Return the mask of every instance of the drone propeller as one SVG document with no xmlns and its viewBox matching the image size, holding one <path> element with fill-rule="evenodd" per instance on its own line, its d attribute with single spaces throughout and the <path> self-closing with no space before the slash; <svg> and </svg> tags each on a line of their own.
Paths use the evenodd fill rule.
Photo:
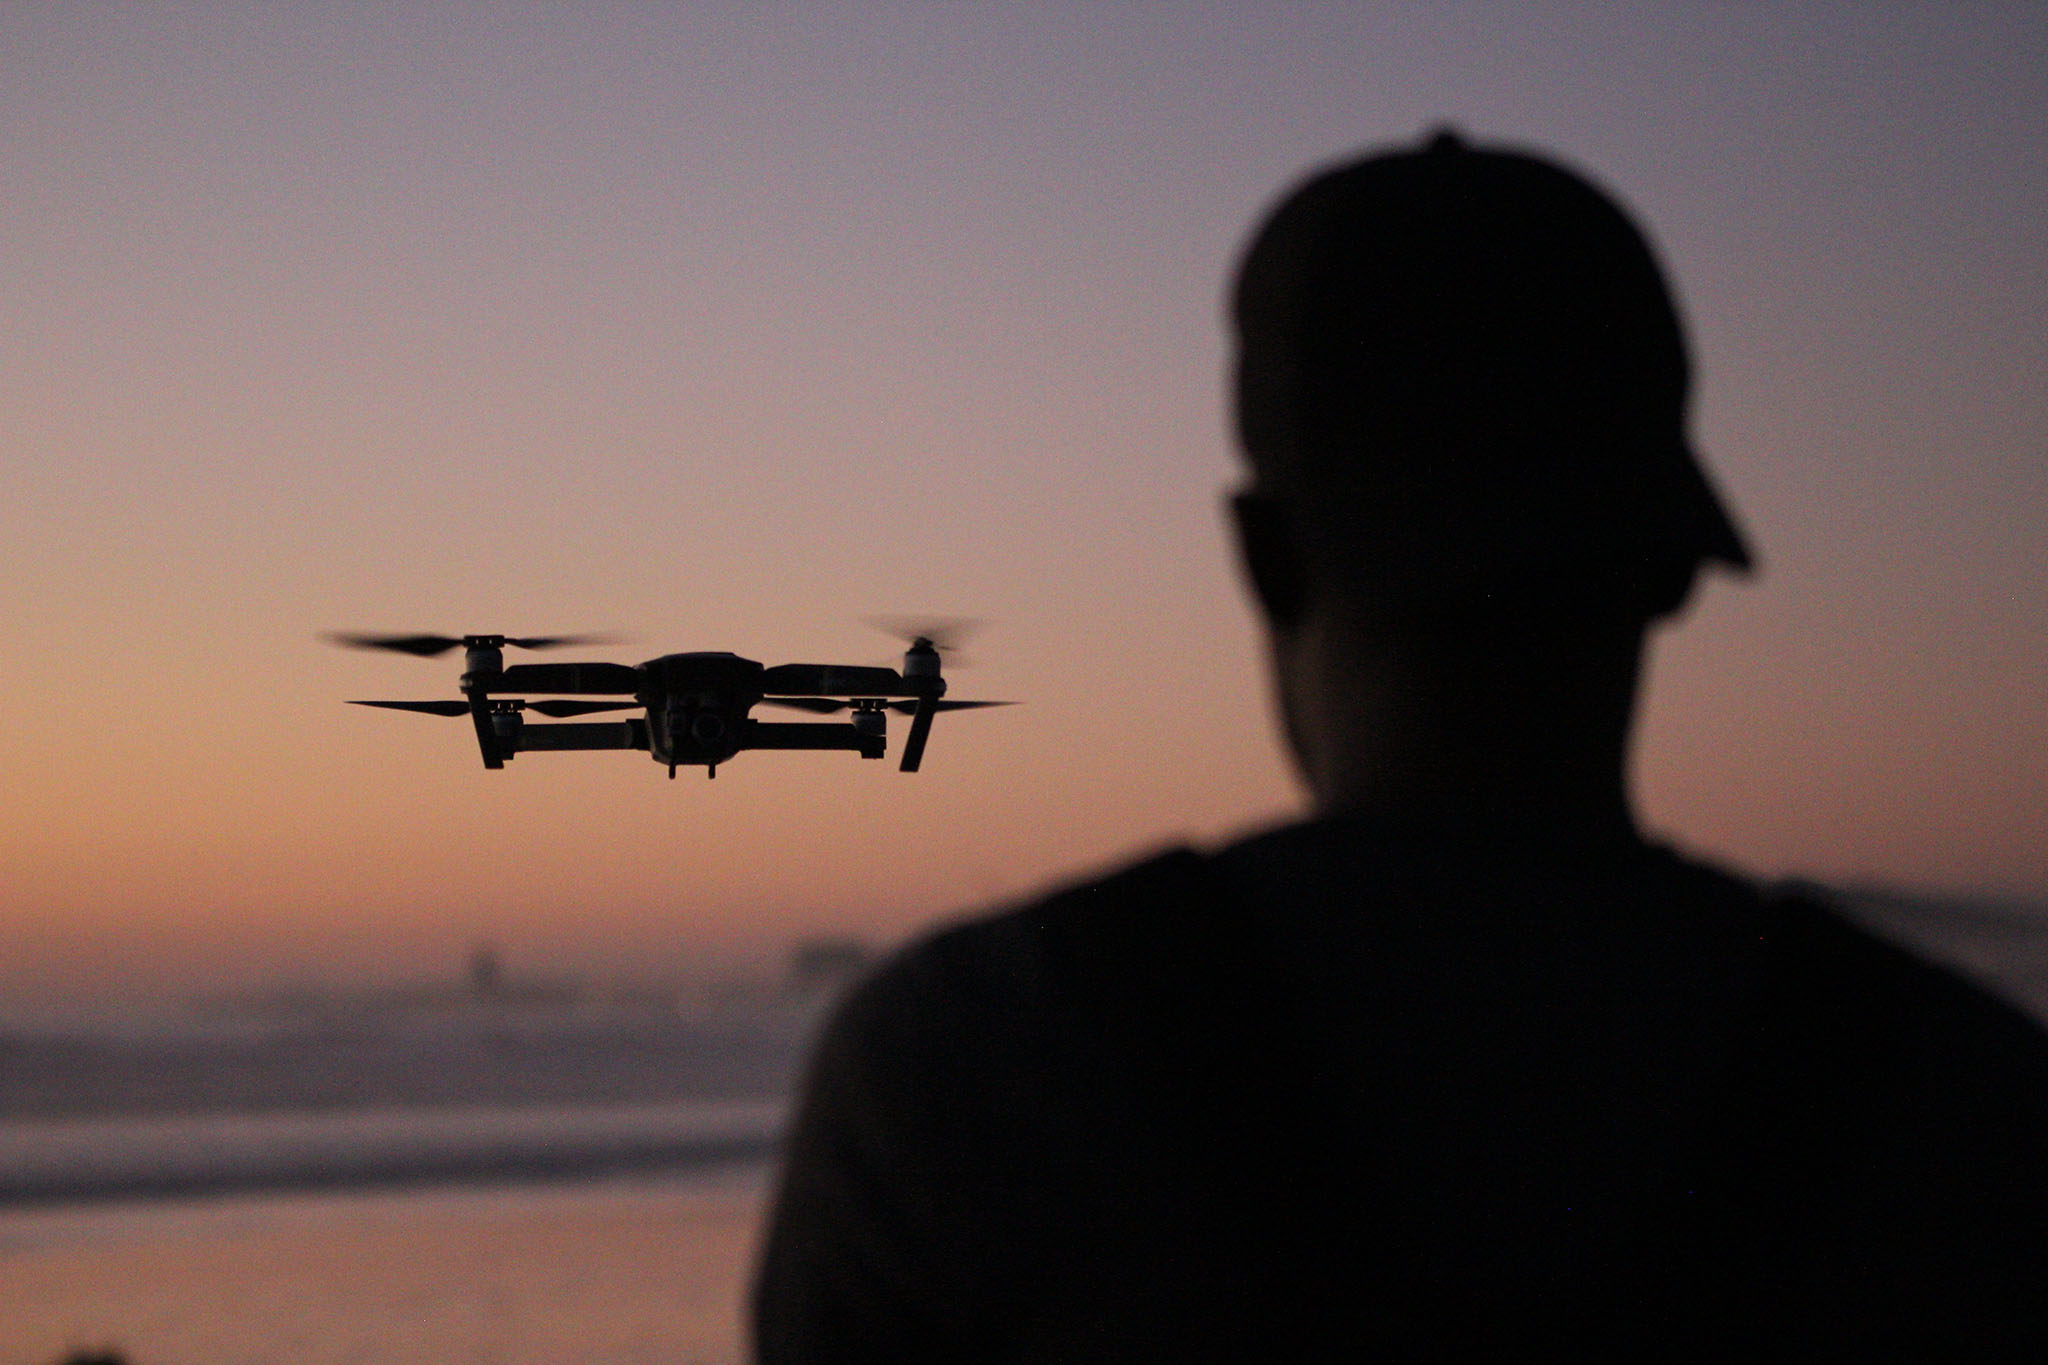
<svg viewBox="0 0 2048 1365">
<path fill-rule="evenodd" d="M 644 709 L 643 704 L 636 701 L 620 702 L 583 701 L 567 699 L 552 699 L 518 704 L 520 709 L 531 710 L 550 717 L 559 718 L 613 711 Z"/>
<path fill-rule="evenodd" d="M 604 702 L 555 699 L 532 702 L 513 700 L 494 699 L 487 704 L 492 711 L 516 711 L 531 710 L 543 715 L 559 718 L 610 711 L 642 709 L 639 702 Z M 453 717 L 471 714 L 471 703 L 464 701 L 445 700 L 420 701 L 359 700 L 354 704 Z"/>
<path fill-rule="evenodd" d="M 856 709 L 856 701 L 817 697 L 775 697 L 765 699 L 759 704 L 784 707 L 821 714 L 831 714 Z M 934 704 L 935 711 L 965 710 L 1017 704 L 1009 701 L 981 700 L 941 700 Z M 880 703 L 887 709 L 905 715 L 915 715 L 919 704 L 915 699 L 900 699 Z"/>
<path fill-rule="evenodd" d="M 849 701 L 818 697 L 769 697 L 762 700 L 761 704 L 821 714 L 832 714 L 852 709 L 853 703 Z"/>
<path fill-rule="evenodd" d="M 468 715 L 471 709 L 469 702 L 454 700 L 414 701 L 383 700 L 351 700 L 351 704 L 453 717 Z"/>
<path fill-rule="evenodd" d="M 904 656 L 903 673 L 906 681 L 920 684 L 910 710 L 912 721 L 904 741 L 899 769 L 904 772 L 918 771 L 934 719 L 940 709 L 948 709 L 940 699 L 946 689 L 941 673 L 940 653 L 951 652 L 979 627 L 980 621 L 970 618 L 915 618 L 887 616 L 868 618 L 869 624 L 906 640 L 910 646 Z M 965 662 L 956 656 L 954 664 Z"/>
<path fill-rule="evenodd" d="M 328 642 L 344 647 L 388 650 L 423 657 L 434 657 L 456 648 L 499 648 L 510 646 L 533 650 L 614 643 L 616 638 L 599 635 L 576 635 L 517 637 L 483 634 L 454 637 L 435 635 L 387 635 L 340 632 L 328 632 L 324 637 Z"/>
<path fill-rule="evenodd" d="M 866 624 L 894 637 L 915 648 L 921 645 L 946 653 L 952 653 L 980 630 L 984 623 L 980 618 L 960 617 L 927 617 L 885 615 L 864 618 Z M 956 665 L 964 661 L 955 658 Z"/>
</svg>

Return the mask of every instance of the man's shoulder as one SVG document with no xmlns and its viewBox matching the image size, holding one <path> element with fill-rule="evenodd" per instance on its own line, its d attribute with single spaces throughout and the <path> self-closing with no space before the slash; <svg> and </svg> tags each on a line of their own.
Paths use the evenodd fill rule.
<svg viewBox="0 0 2048 1365">
<path fill-rule="evenodd" d="M 1052 889 L 1028 901 L 945 925 L 917 939 L 881 965 L 842 1007 L 837 1032 L 914 1031 L 934 1044 L 959 1046 L 968 1034 L 1016 1036 L 1055 1021 L 1172 1007 L 1178 994 L 1207 989 L 1251 954 L 1291 955 L 1279 941 L 1315 921 L 1365 921 L 1399 939 L 1423 916 L 1477 915 L 1471 925 L 1446 924 L 1446 931 L 1469 946 L 1480 927 L 1511 943 L 1516 930 L 1493 897 L 1536 890 L 1530 911 L 1555 918 L 1540 931 L 1615 932 L 1646 952 L 1718 959 L 1723 975 L 1755 977 L 1779 1021 L 1853 1044 L 1855 1032 L 1879 1029 L 1905 1053 L 1970 1046 L 1981 1055 L 2048 1059 L 2048 1032 L 1953 969 L 1868 930 L 1824 888 L 1801 883 L 1766 886 L 1730 869 L 1653 844 L 1529 866 L 1478 851 L 1416 855 L 1349 821 L 1324 819 L 1277 826 L 1208 853 L 1177 845 Z"/>
<path fill-rule="evenodd" d="M 1591 885 L 1618 902 L 1679 903 L 1735 941 L 1755 941 L 1766 897 L 1755 884 L 1731 872 L 1648 845 L 1571 864 L 1578 887 L 1548 886 L 1549 867 L 1526 868 L 1481 849 L 1417 852 L 1353 822 L 1326 818 L 1277 825 L 1207 852 L 1178 844 L 1050 889 L 1028 900 L 943 925 L 912 941 L 883 963 L 849 1002 L 847 1012 L 858 1017 L 879 1009 L 1030 1013 L 1071 1003 L 1079 983 L 1097 989 L 1134 978 L 1199 976 L 1233 954 L 1267 950 L 1311 921 L 1398 922 L 1445 911 L 1451 901 L 1484 902 L 1501 891 L 1548 887 L 1543 906 L 1555 911 Z"/>
<path fill-rule="evenodd" d="M 920 1030 L 983 1019 L 993 1026 L 1044 1020 L 1074 1005 L 1076 975 L 1112 975 L 1158 959 L 1170 942 L 1184 942 L 1191 927 L 1214 917 L 1212 858 L 1177 845 L 1089 878 L 1059 886 L 1025 902 L 953 922 L 919 937 L 884 961 L 842 1005 L 836 1031 L 868 1032 L 889 1018 L 915 1021 Z"/>
<path fill-rule="evenodd" d="M 2037 1021 L 1978 981 L 1912 947 L 1872 931 L 1846 909 L 1840 896 L 1810 884 L 1790 883 L 1771 898 L 1768 925 L 1769 973 L 1761 989 L 1761 1006 L 1782 1028 L 1838 1056 L 1857 1056 L 1919 1078 L 1920 1083 L 1982 1105 L 2012 1106 L 2033 1116 L 2036 1133 L 2048 1119 L 2048 1035 Z"/>
<path fill-rule="evenodd" d="M 1129 861 L 1105 872 L 1069 881 L 1021 903 L 941 928 L 917 949 L 942 958 L 1013 954 L 1024 944 L 1042 947 L 1062 935 L 1093 930 L 1112 933 L 1136 920 L 1199 913 L 1213 858 L 1184 845 L 1175 845 Z"/>
</svg>

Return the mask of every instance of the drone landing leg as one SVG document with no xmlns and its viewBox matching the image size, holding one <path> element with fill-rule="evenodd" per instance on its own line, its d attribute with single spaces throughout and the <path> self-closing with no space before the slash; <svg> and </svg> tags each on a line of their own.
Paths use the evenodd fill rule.
<svg viewBox="0 0 2048 1365">
<path fill-rule="evenodd" d="M 716 764 L 709 764 L 707 767 L 707 779 L 715 779 L 716 773 Z"/>
<path fill-rule="evenodd" d="M 677 765 L 673 763 L 668 765 L 668 776 L 670 780 L 674 780 L 676 773 Z"/>
</svg>

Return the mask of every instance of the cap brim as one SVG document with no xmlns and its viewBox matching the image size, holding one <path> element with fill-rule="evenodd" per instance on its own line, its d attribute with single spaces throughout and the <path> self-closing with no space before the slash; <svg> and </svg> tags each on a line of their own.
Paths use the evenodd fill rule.
<svg viewBox="0 0 2048 1365">
<path fill-rule="evenodd" d="M 1722 563 L 1737 572 L 1746 574 L 1755 571 L 1755 561 L 1745 540 L 1694 452 L 1687 449 L 1685 464 L 1689 480 L 1694 485 L 1689 500 L 1693 505 L 1699 526 L 1701 560 Z"/>
</svg>

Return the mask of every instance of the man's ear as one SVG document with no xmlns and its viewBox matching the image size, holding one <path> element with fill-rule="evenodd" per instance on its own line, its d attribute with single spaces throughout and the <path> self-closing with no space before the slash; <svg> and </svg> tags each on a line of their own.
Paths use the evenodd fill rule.
<svg viewBox="0 0 2048 1365">
<path fill-rule="evenodd" d="M 1276 630 L 1288 630 L 1300 620 L 1306 604 L 1307 588 L 1304 560 L 1298 531 L 1283 502 L 1256 490 L 1236 493 L 1230 501 L 1243 568 L 1269 625 Z"/>
</svg>

